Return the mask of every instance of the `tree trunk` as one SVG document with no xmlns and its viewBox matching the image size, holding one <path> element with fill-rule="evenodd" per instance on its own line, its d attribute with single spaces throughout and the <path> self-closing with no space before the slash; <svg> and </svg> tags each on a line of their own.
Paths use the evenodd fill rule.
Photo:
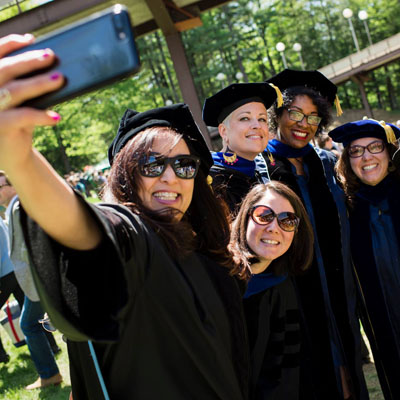
<svg viewBox="0 0 400 400">
<path fill-rule="evenodd" d="M 381 93 L 379 88 L 379 84 L 377 80 L 373 71 L 370 72 L 372 73 L 370 73 L 377 97 L 378 103 L 378 108 L 383 110 L 384 106 L 382 98 L 382 93 Z"/>
<path fill-rule="evenodd" d="M 57 125 L 52 127 L 52 129 L 57 139 L 57 142 L 59 147 L 59 151 L 63 166 L 66 174 L 72 170 L 71 164 L 67 155 L 65 145 L 64 147 L 63 142 L 59 127 Z"/>
<path fill-rule="evenodd" d="M 264 44 L 264 48 L 266 52 L 267 57 L 271 72 L 271 76 L 276 75 L 276 70 L 269 52 L 269 48 L 268 43 L 265 36 L 265 27 L 259 29 L 260 35 L 260 36 L 262 39 Z"/>
<path fill-rule="evenodd" d="M 172 77 L 171 71 L 168 65 L 164 52 L 160 37 L 157 31 L 156 30 L 155 35 L 157 43 L 162 59 L 166 72 L 168 79 L 169 85 L 174 102 L 177 103 L 179 102 L 179 97 L 175 86 Z"/>
<path fill-rule="evenodd" d="M 393 84 L 392 83 L 388 66 L 384 66 L 385 73 L 386 77 L 386 81 L 388 97 L 390 106 L 390 108 L 392 111 L 396 109 L 397 107 Z"/>
<path fill-rule="evenodd" d="M 238 67 L 243 76 L 244 81 L 248 83 L 249 81 L 248 76 L 244 68 L 241 56 L 239 52 L 235 46 L 235 51 L 237 62 Z M 228 17 L 226 20 L 227 26 L 229 31 L 232 38 L 236 35 L 233 29 L 233 24 L 232 26 L 231 20 L 228 15 Z M 226 16 L 227 14 L 227 10 L 225 5 L 224 9 L 224 13 L 226 10 Z"/>
</svg>

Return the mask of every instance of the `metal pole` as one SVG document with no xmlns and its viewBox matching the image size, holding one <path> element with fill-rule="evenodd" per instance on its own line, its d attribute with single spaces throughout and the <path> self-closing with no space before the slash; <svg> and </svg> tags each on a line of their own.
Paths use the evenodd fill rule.
<svg viewBox="0 0 400 400">
<path fill-rule="evenodd" d="M 353 25 L 351 19 L 352 18 L 348 18 L 349 24 L 353 39 L 357 52 L 360 52 L 360 50 L 358 42 Z"/>
<path fill-rule="evenodd" d="M 370 47 L 371 46 L 373 45 L 370 33 L 367 22 L 366 20 L 363 20 L 364 25 L 367 35 L 369 43 Z"/>
<path fill-rule="evenodd" d="M 305 70 L 305 68 L 301 53 L 300 50 L 298 53 L 302 69 L 303 70 Z"/>
<path fill-rule="evenodd" d="M 283 50 L 281 53 L 282 59 L 284 66 L 285 70 L 286 69 L 288 68 L 285 56 Z"/>
</svg>

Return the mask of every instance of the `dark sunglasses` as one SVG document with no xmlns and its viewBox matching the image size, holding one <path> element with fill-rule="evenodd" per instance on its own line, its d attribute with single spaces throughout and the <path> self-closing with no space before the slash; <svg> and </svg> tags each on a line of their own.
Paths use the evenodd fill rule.
<svg viewBox="0 0 400 400">
<path fill-rule="evenodd" d="M 317 115 L 306 115 L 300 111 L 287 108 L 288 113 L 289 115 L 289 119 L 293 121 L 300 122 L 305 118 L 306 118 L 307 123 L 311 125 L 317 126 L 321 123 L 322 118 Z"/>
<path fill-rule="evenodd" d="M 270 207 L 262 205 L 257 205 L 251 208 L 249 213 L 251 217 L 254 222 L 260 225 L 267 225 L 271 223 L 276 217 L 279 227 L 286 232 L 292 232 L 296 230 L 300 222 L 300 218 L 296 216 L 294 212 L 283 212 L 276 214 Z"/>
<path fill-rule="evenodd" d="M 147 177 L 159 177 L 164 173 L 168 165 L 170 165 L 178 178 L 183 179 L 193 179 L 196 177 L 200 164 L 200 158 L 192 155 L 180 155 L 170 158 L 158 157 L 152 155 L 144 158 L 139 163 L 139 171 L 142 176 Z"/>
<path fill-rule="evenodd" d="M 360 157 L 364 155 L 366 149 L 372 154 L 377 154 L 383 152 L 385 148 L 385 144 L 381 141 L 377 140 L 370 143 L 366 146 L 357 145 L 353 145 L 349 147 L 348 153 L 351 158 L 356 158 Z"/>
</svg>

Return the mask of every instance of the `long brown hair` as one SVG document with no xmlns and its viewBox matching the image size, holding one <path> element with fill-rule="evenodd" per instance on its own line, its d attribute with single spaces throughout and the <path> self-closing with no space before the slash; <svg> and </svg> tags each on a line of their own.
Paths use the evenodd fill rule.
<svg viewBox="0 0 400 400">
<path fill-rule="evenodd" d="M 348 205 L 352 208 L 355 204 L 356 194 L 360 188 L 361 182 L 359 178 L 355 174 L 351 166 L 349 153 L 348 152 L 349 146 L 346 146 L 340 156 L 338 161 L 335 166 L 336 175 L 338 180 L 342 187 L 345 193 Z M 400 182 L 400 172 L 391 161 L 389 163 L 389 174 L 393 176 L 396 180 Z M 389 155 L 389 160 L 392 160 L 393 155 L 397 149 L 395 145 L 386 143 L 384 142 Z"/>
<path fill-rule="evenodd" d="M 296 214 L 300 219 L 300 224 L 294 236 L 292 244 L 286 253 L 272 262 L 268 269 L 277 274 L 289 273 L 293 275 L 303 272 L 308 268 L 312 261 L 314 236 L 312 227 L 305 209 L 300 199 L 289 187 L 278 181 L 271 181 L 265 184 L 259 184 L 253 187 L 244 199 L 240 208 L 239 212 L 232 225 L 231 238 L 229 247 L 237 263 L 242 274 L 249 270 L 252 262 L 257 259 L 257 255 L 249 248 L 246 238 L 247 229 L 249 218 L 249 212 L 261 199 L 267 191 L 272 191 L 288 200 L 292 206 Z"/>
<path fill-rule="evenodd" d="M 110 201 L 125 205 L 142 218 L 157 234 L 163 241 L 168 252 L 173 259 L 179 258 L 193 251 L 197 251 L 207 255 L 219 264 L 230 269 L 234 268 L 234 262 L 228 247 L 230 233 L 228 219 L 223 207 L 213 194 L 201 167 L 195 179 L 193 196 L 190 206 L 179 222 L 173 216 L 180 212 L 171 208 L 169 213 L 154 211 L 145 206 L 139 196 L 141 178 L 138 167 L 141 158 L 152 151 L 152 146 L 155 138 L 162 134 L 165 141 L 166 152 L 175 146 L 183 138 L 192 153 L 190 141 L 186 140 L 185 136 L 168 127 L 153 127 L 144 130 L 131 139 L 115 157 L 103 195 L 103 200 Z"/>
</svg>

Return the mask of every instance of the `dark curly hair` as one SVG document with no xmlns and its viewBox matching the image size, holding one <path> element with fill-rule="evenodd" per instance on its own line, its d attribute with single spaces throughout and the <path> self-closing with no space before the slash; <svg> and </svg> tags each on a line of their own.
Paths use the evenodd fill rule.
<svg viewBox="0 0 400 400">
<path fill-rule="evenodd" d="M 356 200 L 356 193 L 358 192 L 361 182 L 359 178 L 354 173 L 350 163 L 350 157 L 348 152 L 349 146 L 346 146 L 341 154 L 337 163 L 335 167 L 337 178 L 343 189 L 345 193 L 348 205 L 352 208 L 354 207 Z M 400 183 L 400 172 L 391 161 L 389 164 L 389 174 L 393 177 Z M 384 142 L 389 154 L 389 159 L 392 159 L 393 155 L 398 148 L 393 144 L 389 144 Z"/>
<path fill-rule="evenodd" d="M 141 132 L 131 139 L 117 155 L 113 163 L 108 180 L 103 193 L 103 200 L 125 205 L 142 218 L 158 235 L 163 241 L 170 255 L 174 260 L 194 250 L 206 255 L 219 264 L 230 269 L 233 275 L 237 270 L 232 272 L 235 265 L 231 254 L 228 249 L 230 233 L 229 221 L 226 209 L 215 197 L 204 173 L 201 167 L 195 178 L 193 196 L 190 206 L 178 223 L 174 217 L 179 211 L 173 209 L 154 211 L 145 206 L 139 195 L 141 176 L 138 168 L 140 159 L 151 152 L 153 141 L 162 133 L 167 134 L 163 138 L 165 145 L 166 153 L 178 143 L 180 139 L 184 139 L 192 154 L 190 142 L 186 140 L 184 136 L 167 127 L 152 127 Z M 238 273 L 239 278 L 247 278 Z"/>
<path fill-rule="evenodd" d="M 246 196 L 243 201 L 237 216 L 232 224 L 231 239 L 229 246 L 230 250 L 234 256 L 236 263 L 249 269 L 252 262 L 257 261 L 257 256 L 249 247 L 246 239 L 246 235 L 249 218 L 249 212 L 253 206 L 257 205 L 267 191 L 272 191 L 288 200 L 292 206 L 296 214 L 300 219 L 300 224 L 295 234 L 291 245 L 287 252 L 277 259 L 272 262 L 268 269 L 278 275 L 286 273 L 293 275 L 297 275 L 305 271 L 310 266 L 313 256 L 313 250 L 314 238 L 313 229 L 305 209 L 299 197 L 289 187 L 282 183 L 277 181 L 271 181 L 265 184 L 259 184 L 253 187 Z"/>
<path fill-rule="evenodd" d="M 269 126 L 271 133 L 276 134 L 279 125 L 279 121 L 282 115 L 284 109 L 289 108 L 297 96 L 305 95 L 309 97 L 317 108 L 318 114 L 322 119 L 316 132 L 317 137 L 331 122 L 332 118 L 330 110 L 331 108 L 329 101 L 315 90 L 311 88 L 303 86 L 295 86 L 284 90 L 282 94 L 283 98 L 283 105 L 278 108 L 276 100 L 274 104 L 268 111 Z"/>
</svg>

